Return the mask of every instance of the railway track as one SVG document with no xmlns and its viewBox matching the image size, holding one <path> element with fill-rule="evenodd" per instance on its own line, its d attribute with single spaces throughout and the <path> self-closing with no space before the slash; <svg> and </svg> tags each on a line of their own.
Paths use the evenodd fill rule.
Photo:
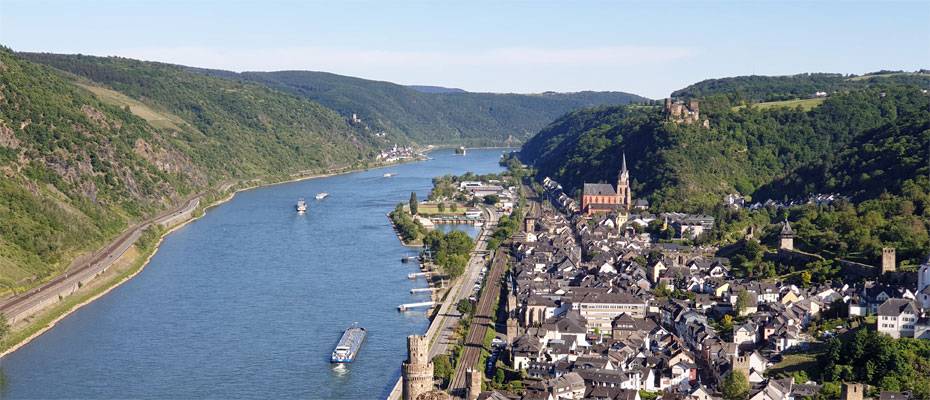
<svg viewBox="0 0 930 400">
<path fill-rule="evenodd" d="M 103 271 L 129 248 L 141 235 L 143 230 L 155 223 L 159 223 L 191 210 L 198 205 L 201 195 L 197 195 L 182 205 L 161 214 L 142 221 L 123 233 L 102 250 L 96 252 L 87 260 L 77 266 L 73 266 L 64 273 L 38 287 L 11 297 L 0 303 L 0 313 L 14 318 L 37 304 L 48 302 L 48 296 L 54 296 L 63 287 L 76 284 Z"/>
<path fill-rule="evenodd" d="M 480 370 L 477 365 L 480 358 L 481 352 L 484 348 L 484 339 L 488 329 L 494 329 L 494 319 L 493 310 L 500 297 L 501 282 L 507 259 L 507 253 L 500 247 L 496 253 L 487 280 L 487 285 L 481 293 L 477 307 L 468 332 L 460 360 L 457 364 L 456 370 L 450 383 L 449 389 L 452 394 L 464 398 L 467 384 L 466 373 L 468 369 Z"/>
</svg>

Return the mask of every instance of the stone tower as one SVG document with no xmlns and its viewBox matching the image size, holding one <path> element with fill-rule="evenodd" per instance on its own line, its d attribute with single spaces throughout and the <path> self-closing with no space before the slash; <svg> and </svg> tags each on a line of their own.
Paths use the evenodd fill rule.
<svg viewBox="0 0 930 400">
<path fill-rule="evenodd" d="M 794 233 L 787 219 L 786 219 L 783 225 L 783 227 L 780 233 L 780 244 L 779 249 L 784 250 L 794 250 L 793 241 L 794 237 Z"/>
<path fill-rule="evenodd" d="M 535 232 L 536 228 L 536 220 L 534 217 L 528 216 L 524 218 L 524 230 L 526 233 L 530 233 Z"/>
<path fill-rule="evenodd" d="M 403 365 L 402 378 L 403 376 L 403 400 L 414 400 L 420 395 L 433 389 L 433 364 L 428 358 L 428 344 L 426 336 L 412 335 L 407 337 L 408 347 L 408 359 Z"/>
<path fill-rule="evenodd" d="M 508 317 L 506 324 L 506 335 L 508 344 L 512 344 L 516 339 L 519 335 L 519 327 L 516 318 Z"/>
<path fill-rule="evenodd" d="M 482 390 L 481 385 L 482 381 L 481 372 L 473 369 L 468 369 L 466 372 L 467 382 L 468 380 L 467 395 L 466 400 L 477 400 Z"/>
<path fill-rule="evenodd" d="M 844 400 L 863 400 L 864 396 L 865 386 L 860 383 L 844 383 L 841 399 Z"/>
<path fill-rule="evenodd" d="M 629 172 L 627 168 L 625 153 L 624 151 L 622 158 L 622 165 L 617 184 L 616 194 L 618 197 L 618 202 L 621 210 L 629 210 L 632 204 L 631 197 L 631 193 L 629 183 Z"/>
<path fill-rule="evenodd" d="M 896 252 L 895 248 L 882 248 L 882 259 L 881 270 L 882 274 L 889 272 L 894 272 L 896 269 Z"/>
</svg>

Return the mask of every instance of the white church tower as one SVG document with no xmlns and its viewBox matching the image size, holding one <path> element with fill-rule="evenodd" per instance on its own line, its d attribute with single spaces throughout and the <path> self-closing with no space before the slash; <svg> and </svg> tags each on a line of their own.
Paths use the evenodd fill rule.
<svg viewBox="0 0 930 400">
<path fill-rule="evenodd" d="M 917 301 L 919 301 L 922 307 L 926 309 L 930 308 L 930 256 L 919 268 L 918 271 Z"/>
</svg>

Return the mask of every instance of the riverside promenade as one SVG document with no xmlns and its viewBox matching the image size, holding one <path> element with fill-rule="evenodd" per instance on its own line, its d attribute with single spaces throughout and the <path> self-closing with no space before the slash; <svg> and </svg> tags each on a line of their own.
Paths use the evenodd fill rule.
<svg viewBox="0 0 930 400">
<path fill-rule="evenodd" d="M 447 351 L 450 343 L 449 338 L 462 315 L 457 311 L 456 306 L 460 300 L 468 298 L 474 283 L 480 282 L 479 275 L 481 270 L 484 266 L 488 240 L 499 220 L 500 216 L 496 211 L 485 208 L 484 212 L 488 218 L 477 238 L 475 246 L 465 272 L 453 281 L 445 300 L 441 305 L 435 317 L 424 335 L 429 343 L 429 355 L 430 359 Z M 396 382 L 387 398 L 391 400 L 402 399 L 402 376 Z"/>
</svg>

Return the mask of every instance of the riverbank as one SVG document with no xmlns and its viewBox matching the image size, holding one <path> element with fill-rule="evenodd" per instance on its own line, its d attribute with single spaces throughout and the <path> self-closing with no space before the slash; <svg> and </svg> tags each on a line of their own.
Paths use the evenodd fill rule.
<svg viewBox="0 0 930 400">
<path fill-rule="evenodd" d="M 201 204 L 192 212 L 192 216 L 173 225 L 159 235 L 158 239 L 147 248 L 140 248 L 137 240 L 118 258 L 105 271 L 100 273 L 86 284 L 82 285 L 71 295 L 65 297 L 24 319 L 30 319 L 28 322 L 12 331 L 0 345 L 0 358 L 21 348 L 36 338 L 54 328 L 56 324 L 82 307 L 104 296 L 114 289 L 141 273 L 158 250 L 165 237 L 201 217 L 210 209 L 232 200 L 238 192 L 293 182 L 316 179 L 386 167 L 423 160 L 421 157 L 388 162 L 383 162 L 355 167 L 342 167 L 322 172 L 310 172 L 303 174 L 294 174 L 282 179 L 264 177 L 233 183 L 221 183 L 216 192 L 211 194 L 206 192 L 193 199 L 203 199 L 209 195 L 226 196 L 212 201 L 208 204 Z M 131 260 L 122 258 L 131 252 Z M 108 243 L 104 248 L 112 245 Z"/>
</svg>

